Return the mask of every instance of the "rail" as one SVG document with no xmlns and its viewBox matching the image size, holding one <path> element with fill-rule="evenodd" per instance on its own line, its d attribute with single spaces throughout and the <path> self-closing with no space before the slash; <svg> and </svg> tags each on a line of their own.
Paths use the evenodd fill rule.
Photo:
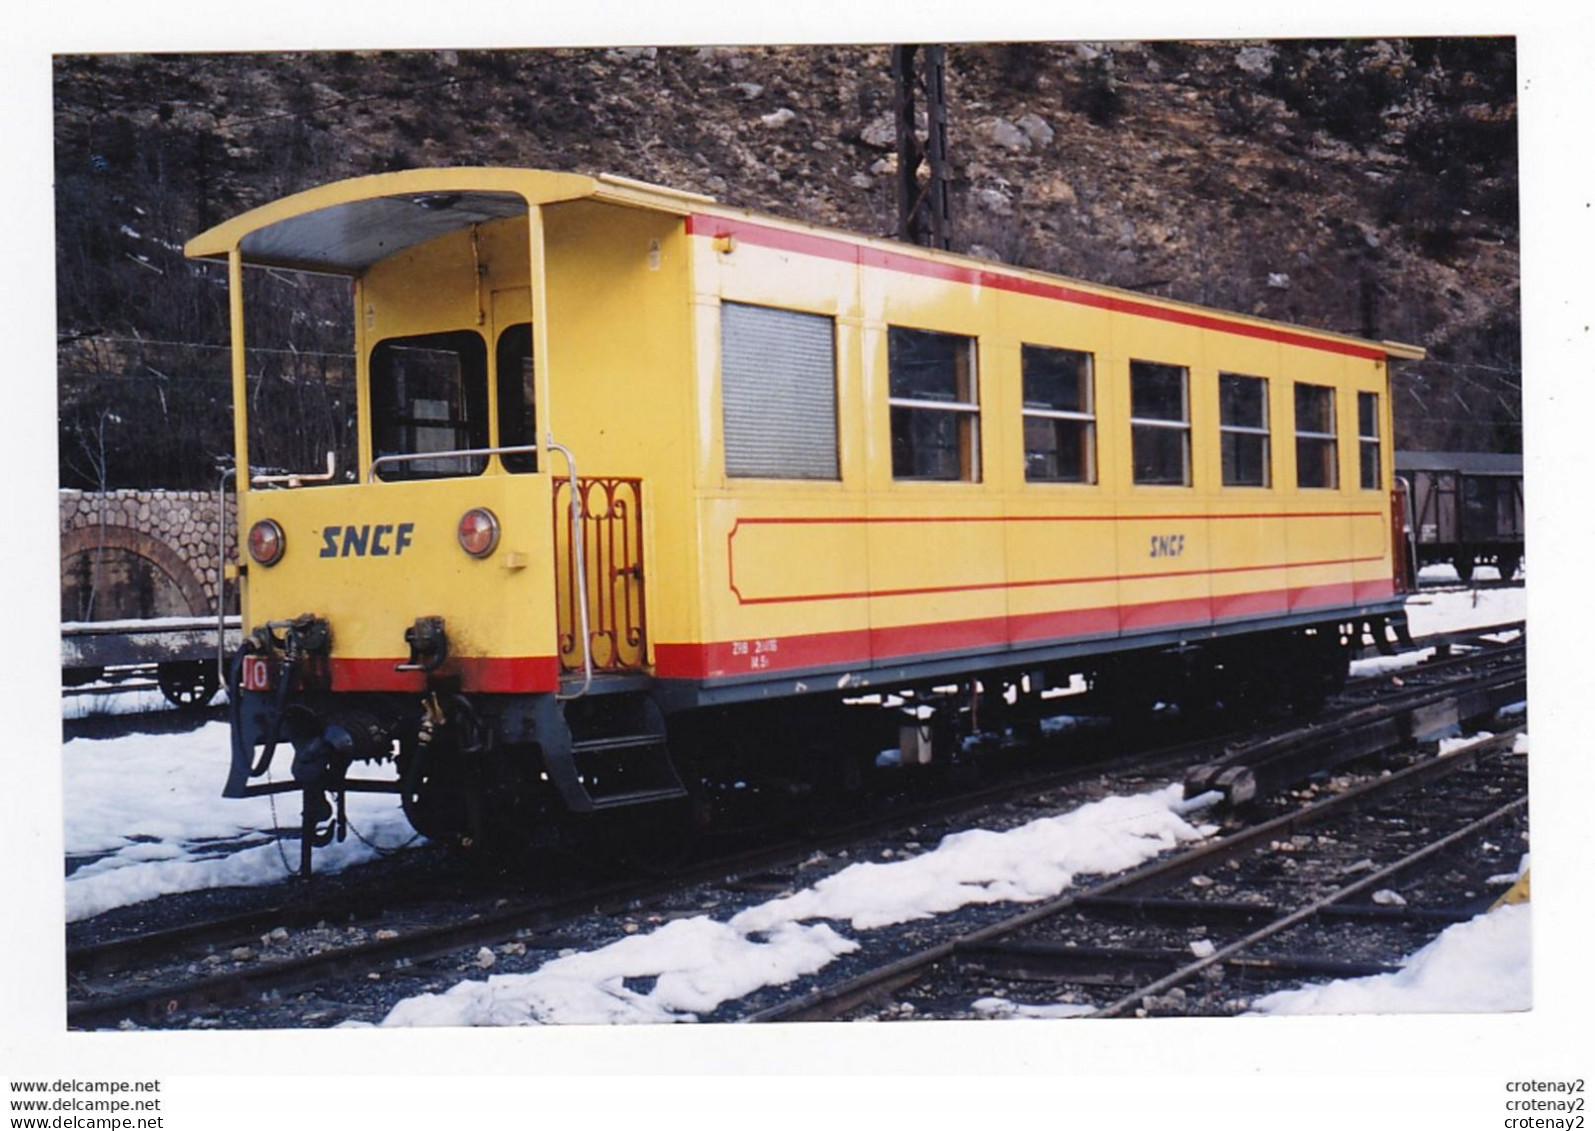
<svg viewBox="0 0 1595 1131">
<path fill-rule="evenodd" d="M 1427 758 L 1402 769 L 1175 854 L 1164 856 L 1091 886 L 1065 890 L 1057 896 L 970 931 L 933 942 L 833 984 L 822 985 L 803 994 L 742 1016 L 741 1022 L 832 1020 L 853 1008 L 920 979 L 932 967 L 1020 932 L 1092 901 L 1183 881 L 1237 855 L 1286 838 L 1331 814 L 1352 812 L 1472 769 L 1481 759 L 1511 748 L 1520 729 L 1516 728 L 1440 757 Z M 1523 807 L 1518 800 L 1492 814 L 1491 821 Z M 1210 957 L 1219 962 L 1230 953 L 1227 947 Z M 1202 962 L 1188 968 L 1196 972 L 1212 963 Z M 1200 806 L 1200 799 L 1187 803 Z"/>
<path fill-rule="evenodd" d="M 1328 909 L 1364 892 L 1370 892 L 1416 865 L 1453 848 L 1527 808 L 1528 797 L 1520 797 L 1506 803 L 1478 819 L 1449 834 L 1407 854 L 1389 865 L 1372 872 L 1272 921 L 1265 926 L 1148 984 L 1140 986 L 1093 1012 L 1090 1016 L 1100 1018 L 1120 1016 L 1146 999 L 1188 981 L 1210 967 L 1224 963 L 1257 944 L 1313 919 Z"/>
</svg>

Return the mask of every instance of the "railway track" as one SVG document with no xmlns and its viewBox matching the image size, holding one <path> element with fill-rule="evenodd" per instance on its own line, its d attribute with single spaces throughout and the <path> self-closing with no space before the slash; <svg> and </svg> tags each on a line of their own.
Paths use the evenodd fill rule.
<svg viewBox="0 0 1595 1131">
<path fill-rule="evenodd" d="M 975 812 L 1009 805 L 1030 806 L 1047 793 L 1080 787 L 1114 765 L 1118 775 L 1167 775 L 1219 751 L 1218 740 L 1206 739 L 1147 750 L 1126 759 L 1100 753 L 1048 771 L 1029 771 L 989 787 L 898 799 L 883 812 L 855 819 L 830 817 L 824 825 L 743 844 L 741 834 L 730 835 L 731 848 L 649 879 L 568 884 L 559 894 L 508 898 L 490 891 L 463 899 L 457 892 L 442 916 L 427 916 L 416 898 L 440 900 L 442 890 L 411 891 L 402 872 L 359 894 L 332 916 L 325 900 L 300 898 L 153 932 L 144 932 L 68 947 L 69 995 L 67 1017 L 70 1027 L 92 1029 L 125 1023 L 159 1024 L 217 1006 L 291 994 L 302 988 L 366 973 L 413 967 L 485 946 L 530 946 L 534 951 L 564 948 L 566 927 L 585 916 L 614 918 L 646 906 L 666 904 L 682 890 L 720 888 L 725 899 L 763 895 L 796 880 L 816 854 L 843 853 L 863 839 L 895 835 L 938 836 L 931 826 L 954 827 Z M 303 934 L 311 949 L 269 951 L 272 934 L 284 945 Z"/>
<path fill-rule="evenodd" d="M 104 925 L 90 940 L 72 938 L 83 931 L 69 927 L 69 968 L 74 974 L 92 973 L 155 956 L 201 950 L 207 946 L 241 946 L 281 926 L 304 927 L 329 919 L 353 922 L 375 918 L 398 904 L 419 904 L 431 899 L 465 899 L 482 878 L 467 868 L 427 866 L 399 869 L 365 866 L 358 885 L 347 884 L 341 875 L 293 888 L 282 898 L 245 900 L 249 906 L 216 916 L 198 908 L 181 924 L 151 931 L 140 914 L 134 931 Z M 1116 762 L 1122 769 L 1144 764 L 1148 772 L 1176 771 L 1235 750 L 1252 749 L 1278 731 L 1277 727 L 1263 727 L 1176 743 L 1164 749 L 1142 750 L 1125 760 L 1120 737 L 1109 730 L 1072 733 L 1069 767 L 1059 770 L 1049 749 L 1023 748 L 1012 758 L 1020 775 L 984 792 L 970 793 L 963 788 L 951 798 L 951 805 L 1001 803 L 1009 797 L 1063 787 Z M 1419 680 L 1439 682 L 1483 659 L 1521 647 L 1509 638 L 1522 633 L 1522 621 L 1425 637 L 1415 642 L 1419 649 L 1436 649 L 1437 656 L 1416 668 L 1403 669 L 1403 687 Z M 1365 705 L 1398 694 L 1387 673 L 1350 681 L 1337 706 Z M 111 720 L 79 720 L 68 729 L 87 736 L 112 737 L 128 726 L 126 716 Z M 164 711 L 160 724 L 186 729 L 195 725 L 190 718 Z M 298 830 L 280 830 L 291 838 Z"/>
<path fill-rule="evenodd" d="M 977 1003 L 1000 1002 L 1041 1015 L 1117 1016 L 1127 1014 L 1233 1012 L 1227 1004 L 1247 1004 L 1259 989 L 1305 977 L 1351 976 L 1388 971 L 1413 942 L 1481 911 L 1477 889 L 1466 892 L 1472 903 L 1409 908 L 1392 886 L 1486 836 L 1526 832 L 1526 765 L 1510 752 L 1518 730 L 1476 742 L 1450 757 L 1428 759 L 1309 804 L 1286 805 L 1280 814 L 1110 879 L 911 950 L 840 981 L 765 1007 L 743 1018 L 750 1021 L 818 1020 L 857 1016 L 978 1016 Z M 1325 921 L 1347 930 L 1346 951 L 1365 949 L 1367 924 L 1394 925 L 1397 944 L 1376 957 L 1325 957 Z M 1220 979 L 1238 971 L 1245 975 L 1243 995 L 1215 990 L 1208 972 Z M 1046 1005 L 1019 1004 L 1040 985 L 1053 991 Z M 1307 877 L 1302 866 L 1315 848 L 1323 858 Z M 1267 952 L 1271 940 L 1297 944 Z M 1182 989 L 1195 981 L 1202 989 L 1194 995 Z M 1380 903 L 1361 899 L 1383 893 Z"/>
<path fill-rule="evenodd" d="M 124 1024 L 181 1024 L 253 1003 L 278 1002 L 320 986 L 389 979 L 396 973 L 470 970 L 484 947 L 537 956 L 562 949 L 578 935 L 592 936 L 629 914 L 676 916 L 707 905 L 726 906 L 816 879 L 804 866 L 817 855 L 842 854 L 866 840 L 887 838 L 916 847 L 974 819 L 971 812 L 1010 809 L 1029 816 L 1048 803 L 1064 808 L 1110 788 L 1121 792 L 1216 759 L 1237 748 L 1237 736 L 1228 735 L 1146 751 L 1125 760 L 1106 740 L 1095 753 L 1042 771 L 1027 765 L 988 789 L 927 798 L 900 798 L 868 819 L 832 819 L 828 826 L 741 846 L 658 879 L 640 882 L 573 883 L 561 891 L 529 897 L 483 889 L 462 899 L 444 874 L 430 890 L 394 868 L 388 886 L 372 885 L 330 919 L 324 902 L 296 897 L 292 903 L 260 907 L 239 916 L 69 948 L 69 1024 L 80 1029 Z"/>
<path fill-rule="evenodd" d="M 1525 649 L 1521 639 L 1495 648 L 1439 660 L 1426 668 L 1411 670 L 1398 687 L 1360 703 L 1346 701 L 1330 717 L 1259 739 L 1232 745 L 1221 757 L 1196 768 L 1185 778 L 1188 797 L 1212 790 L 1221 793 L 1229 804 L 1241 804 L 1300 780 L 1307 774 L 1329 770 L 1350 761 L 1404 743 L 1434 739 L 1463 725 L 1491 717 L 1501 709 L 1523 702 L 1526 695 Z M 1458 687 L 1457 676 L 1465 676 L 1465 685 Z"/>
<path fill-rule="evenodd" d="M 1433 649 L 1436 654 L 1432 662 L 1448 658 L 1454 649 L 1461 648 L 1469 651 L 1492 650 L 1520 644 L 1526 628 L 1526 621 L 1517 620 L 1444 631 L 1413 638 L 1411 648 L 1403 649 L 1406 653 Z"/>
</svg>

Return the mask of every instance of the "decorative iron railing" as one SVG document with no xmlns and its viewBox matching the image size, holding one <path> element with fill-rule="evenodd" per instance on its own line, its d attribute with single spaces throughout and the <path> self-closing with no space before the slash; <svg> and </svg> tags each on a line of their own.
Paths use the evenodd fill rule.
<svg viewBox="0 0 1595 1131">
<path fill-rule="evenodd" d="M 553 494 L 560 663 L 566 672 L 582 669 L 585 649 L 591 653 L 593 671 L 609 672 L 639 669 L 647 664 L 646 623 L 643 575 L 642 513 L 642 480 L 616 477 L 579 477 L 589 608 L 588 641 L 579 642 L 580 600 L 568 481 L 555 478 Z"/>
</svg>

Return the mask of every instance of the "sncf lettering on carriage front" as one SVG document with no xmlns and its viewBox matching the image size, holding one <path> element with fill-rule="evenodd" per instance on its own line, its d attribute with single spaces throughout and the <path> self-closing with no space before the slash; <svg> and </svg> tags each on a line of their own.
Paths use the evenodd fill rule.
<svg viewBox="0 0 1595 1131">
<path fill-rule="evenodd" d="M 322 546 L 318 556 L 323 558 L 344 557 L 375 557 L 398 556 L 413 544 L 414 522 L 353 525 L 327 525 L 322 530 Z"/>
</svg>

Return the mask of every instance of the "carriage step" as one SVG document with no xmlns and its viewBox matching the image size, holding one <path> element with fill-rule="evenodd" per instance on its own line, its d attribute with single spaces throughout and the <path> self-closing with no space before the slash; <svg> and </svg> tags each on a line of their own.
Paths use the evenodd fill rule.
<svg viewBox="0 0 1595 1131">
<path fill-rule="evenodd" d="M 648 804 L 680 799 L 688 795 L 682 786 L 671 788 L 641 790 L 611 795 L 603 795 L 591 798 L 593 811 L 606 810 L 644 804 Z"/>
<path fill-rule="evenodd" d="M 577 757 L 587 754 L 605 753 L 664 746 L 665 742 L 661 735 L 654 734 L 637 734 L 633 735 L 621 735 L 579 740 L 574 743 L 573 750 Z"/>
<path fill-rule="evenodd" d="M 672 800 L 686 796 L 686 791 L 674 769 L 665 740 L 658 735 L 638 734 L 582 740 L 573 744 L 567 759 L 545 757 L 551 769 L 551 777 L 569 808 L 575 812 L 585 812 Z"/>
<path fill-rule="evenodd" d="M 676 799 L 687 795 L 676 773 L 664 738 L 657 734 L 623 734 L 580 740 L 573 744 L 572 759 L 577 775 L 574 783 L 584 796 L 574 807 L 579 811 L 609 809 Z"/>
<path fill-rule="evenodd" d="M 542 752 L 550 780 L 569 810 L 580 813 L 674 800 L 688 795 L 675 768 L 667 745 L 665 723 L 656 705 L 647 696 L 618 694 L 587 702 L 567 705 L 564 713 L 570 728 L 570 743 L 562 750 L 552 743 Z"/>
</svg>

